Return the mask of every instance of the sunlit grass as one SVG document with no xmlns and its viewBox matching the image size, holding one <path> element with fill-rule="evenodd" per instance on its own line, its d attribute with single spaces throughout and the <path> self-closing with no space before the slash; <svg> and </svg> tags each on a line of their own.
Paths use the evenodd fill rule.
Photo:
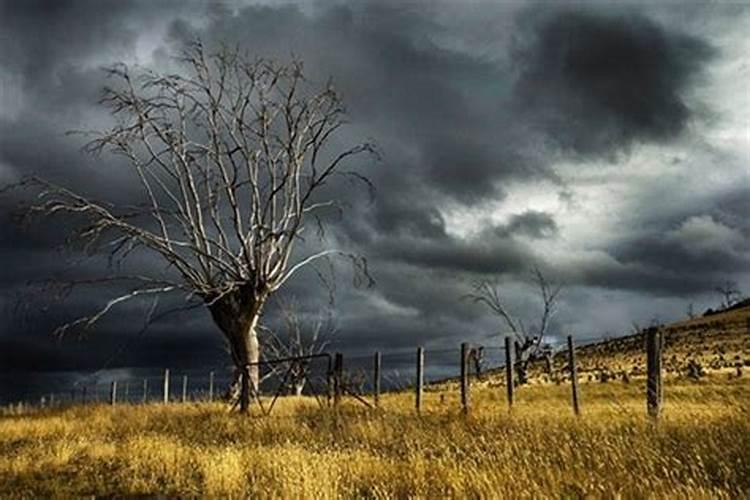
<svg viewBox="0 0 750 500">
<path fill-rule="evenodd" d="M 231 415 L 223 404 L 120 406 L 93 406 L 43 411 L 0 418 L 0 497 L 163 494 L 185 496 L 285 498 L 398 497 L 576 498 L 651 497 L 687 498 L 746 497 L 750 494 L 750 380 L 715 376 L 701 382 L 673 381 L 666 384 L 664 416 L 655 427 L 646 417 L 642 381 L 581 384 L 582 416 L 577 419 L 571 412 L 568 385 L 534 385 L 518 389 L 516 405 L 509 414 L 502 386 L 481 383 L 472 385 L 472 412 L 465 418 L 460 411 L 456 387 L 429 388 L 420 418 L 415 415 L 411 393 L 383 395 L 381 411 L 374 411 L 346 398 L 339 413 L 319 408 L 314 399 L 290 398 L 280 401 L 271 417 Z"/>
</svg>

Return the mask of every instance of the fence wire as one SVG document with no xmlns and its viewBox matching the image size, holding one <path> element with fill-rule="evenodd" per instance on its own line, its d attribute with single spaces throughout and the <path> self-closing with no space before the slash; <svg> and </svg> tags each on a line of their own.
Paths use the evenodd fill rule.
<svg viewBox="0 0 750 500">
<path fill-rule="evenodd" d="M 21 402 L 46 405 L 63 403 L 110 402 L 112 397 L 112 383 L 116 381 L 116 400 L 122 404 L 164 401 L 164 370 L 143 368 L 119 368 L 98 370 L 89 374 L 66 374 L 55 380 L 55 374 L 50 374 L 50 384 L 44 388 L 37 388 Z M 169 370 L 168 401 L 202 401 L 221 398 L 235 379 L 233 367 L 222 364 L 174 369 Z M 408 349 L 401 348 L 381 350 L 381 387 L 384 391 L 404 389 L 416 385 L 416 348 Z M 424 384 L 460 377 L 461 348 L 438 348 L 424 347 Z M 373 393 L 374 387 L 373 375 L 374 353 L 366 354 L 359 353 L 350 356 L 344 355 L 344 371 L 353 390 L 363 394 Z M 470 347 L 482 347 L 480 370 L 501 369 L 505 366 L 505 349 L 499 339 L 492 342 L 472 343 Z M 316 386 L 319 391 L 327 382 L 327 366 L 321 362 L 313 362 L 309 374 L 312 382 L 306 393 L 311 394 L 310 386 Z M 629 337 L 599 336 L 575 339 L 576 351 L 601 342 Z M 279 384 L 278 376 L 263 376 L 260 389 L 265 393 L 273 392 Z M 566 349 L 566 338 L 553 337 L 545 341 L 554 354 Z M 183 379 L 187 383 L 183 390 Z M 472 373 L 476 366 L 471 366 Z"/>
</svg>

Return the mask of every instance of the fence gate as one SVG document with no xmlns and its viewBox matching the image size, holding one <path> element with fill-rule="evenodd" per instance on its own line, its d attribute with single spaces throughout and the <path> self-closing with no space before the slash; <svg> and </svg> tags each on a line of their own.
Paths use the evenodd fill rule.
<svg viewBox="0 0 750 500">
<path fill-rule="evenodd" d="M 248 364 L 248 366 L 258 366 L 260 370 L 266 368 L 266 373 L 262 375 L 275 380 L 274 389 L 268 407 L 263 403 L 260 392 L 251 388 L 253 397 L 264 415 L 270 415 L 279 397 L 285 394 L 294 393 L 312 395 L 321 407 L 337 406 L 341 397 L 347 394 L 366 406 L 372 407 L 352 385 L 343 370 L 343 356 L 338 352 L 334 358 L 330 353 L 324 352 L 316 354 L 301 356 L 264 360 Z M 314 365 L 325 369 L 324 375 L 314 375 Z"/>
</svg>

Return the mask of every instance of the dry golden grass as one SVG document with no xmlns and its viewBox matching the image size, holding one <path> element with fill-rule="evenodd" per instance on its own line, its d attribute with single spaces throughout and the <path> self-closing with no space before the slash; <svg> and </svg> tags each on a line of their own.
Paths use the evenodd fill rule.
<svg viewBox="0 0 750 500">
<path fill-rule="evenodd" d="M 409 393 L 384 395 L 382 411 L 370 411 L 353 401 L 345 401 L 339 413 L 317 407 L 314 399 L 285 398 L 270 417 L 229 415 L 225 406 L 216 404 L 79 407 L 0 417 L 0 497 L 63 497 L 93 495 L 145 495 L 281 498 L 425 498 L 448 497 L 499 498 L 734 498 L 750 496 L 750 379 L 713 376 L 696 383 L 676 380 L 667 383 L 664 418 L 655 427 L 645 418 L 644 381 L 581 384 L 583 415 L 577 420 L 570 412 L 568 385 L 532 385 L 518 390 L 518 402 L 509 416 L 501 388 L 490 384 L 474 384 L 472 393 L 473 411 L 466 419 L 459 413 L 456 389 L 444 384 L 442 393 L 434 390 L 425 394 L 426 409 L 419 418 L 413 414 L 413 398 Z"/>
</svg>

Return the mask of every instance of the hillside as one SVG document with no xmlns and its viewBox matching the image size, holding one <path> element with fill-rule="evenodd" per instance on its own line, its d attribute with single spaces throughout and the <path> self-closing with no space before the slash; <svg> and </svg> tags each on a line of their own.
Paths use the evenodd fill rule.
<svg viewBox="0 0 750 500">
<path fill-rule="evenodd" d="M 682 376 L 687 375 L 690 363 L 696 363 L 701 366 L 704 372 L 717 372 L 737 373 L 737 368 L 750 367 L 750 305 L 737 309 L 662 326 L 664 338 L 663 363 L 666 376 Z M 590 378 L 600 380 L 603 376 L 638 376 L 646 373 L 645 335 L 641 333 L 593 344 L 581 346 L 577 349 L 577 363 L 579 372 L 586 380 Z M 562 352 L 555 355 L 554 364 L 558 369 L 567 364 L 566 354 Z M 536 365 L 537 376 L 541 367 Z"/>
<path fill-rule="evenodd" d="M 743 377 L 750 378 L 750 305 L 707 316 L 660 326 L 664 337 L 663 359 L 664 377 L 669 378 L 688 378 L 691 364 L 700 367 L 701 374 L 723 374 L 730 378 Z M 594 343 L 576 345 L 577 368 L 580 382 L 605 382 L 619 380 L 626 381 L 646 377 L 645 333 L 639 333 Z M 545 361 L 541 360 L 531 363 L 528 370 L 529 384 L 561 383 L 570 380 L 567 350 L 563 349 L 553 354 L 550 374 Z M 496 386 L 505 384 L 505 370 L 501 367 L 488 369 L 480 380 L 473 380 L 472 384 Z M 457 376 L 435 381 L 425 387 L 426 391 L 439 392 L 460 383 Z"/>
</svg>

